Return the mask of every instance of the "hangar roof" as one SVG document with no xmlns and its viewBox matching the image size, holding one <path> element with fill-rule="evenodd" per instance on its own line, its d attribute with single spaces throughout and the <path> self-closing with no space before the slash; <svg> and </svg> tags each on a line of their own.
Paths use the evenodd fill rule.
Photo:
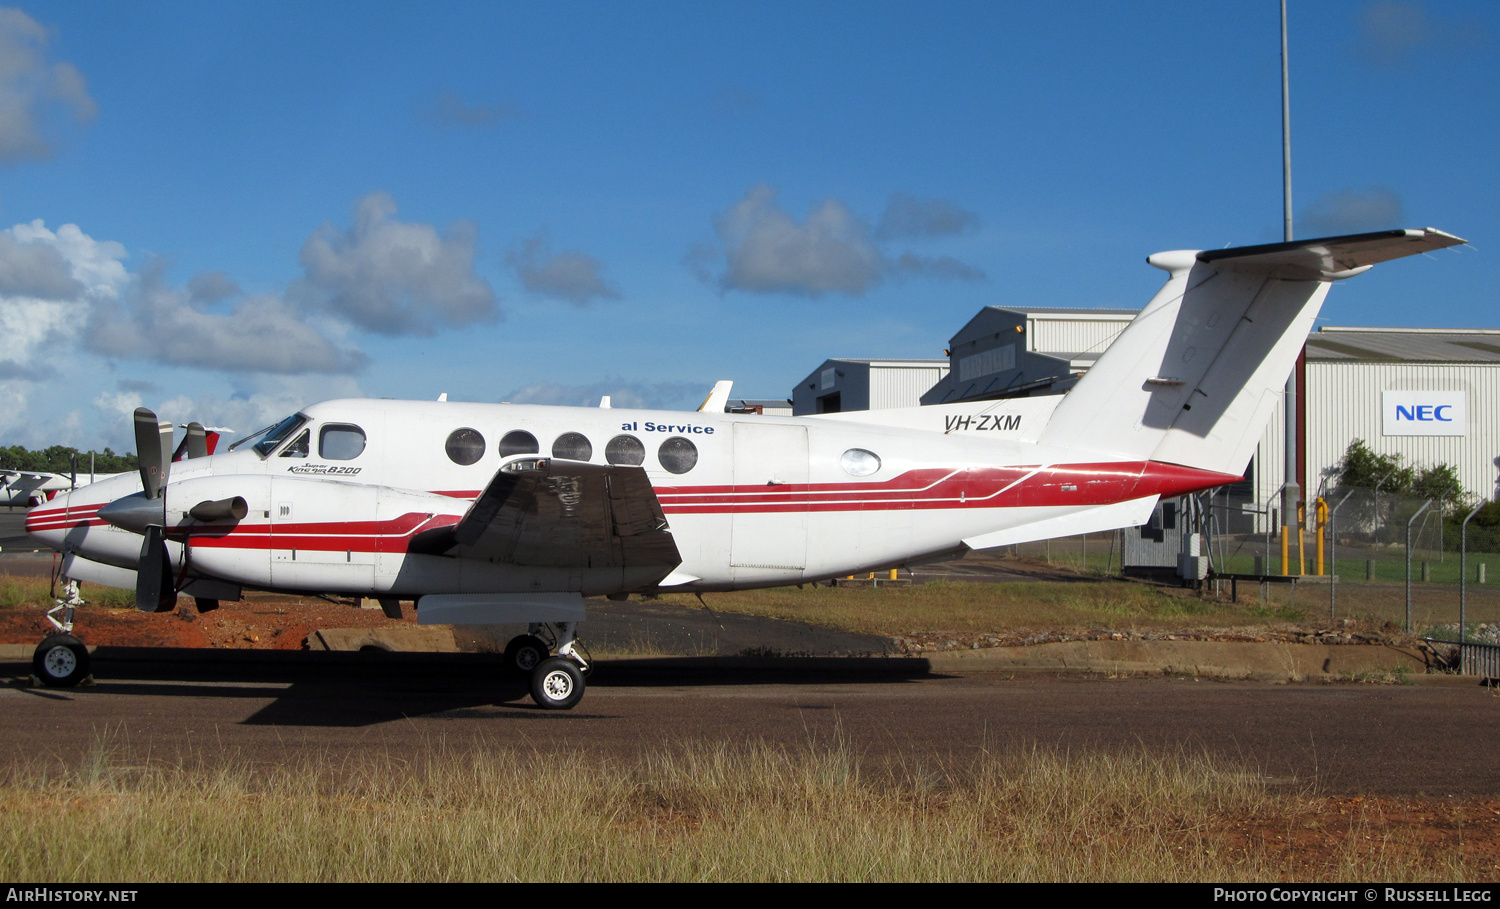
<svg viewBox="0 0 1500 909">
<path fill-rule="evenodd" d="M 1308 336 L 1307 359 L 1317 361 L 1353 361 L 1500 364 L 1500 330 L 1476 329 L 1381 328 L 1325 326 Z"/>
</svg>

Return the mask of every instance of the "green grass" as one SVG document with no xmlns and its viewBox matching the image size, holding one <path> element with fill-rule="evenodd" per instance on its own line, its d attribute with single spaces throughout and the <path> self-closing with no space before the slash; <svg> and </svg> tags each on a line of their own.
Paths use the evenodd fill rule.
<svg viewBox="0 0 1500 909">
<path fill-rule="evenodd" d="M 0 575 L 0 609 L 40 607 L 52 606 L 51 583 L 47 578 L 21 577 Z M 83 586 L 83 597 L 88 604 L 110 608 L 130 608 L 134 606 L 134 591 L 91 584 Z"/>
<path fill-rule="evenodd" d="M 1197 596 L 1187 591 L 1122 581 L 1057 582 L 1039 581 L 1004 583 L 938 582 L 901 588 L 782 588 L 709 594 L 705 599 L 713 610 L 804 622 L 863 633 L 892 635 L 931 631 L 990 632 L 1017 629 L 1095 627 L 1164 628 L 1170 626 L 1228 626 L 1294 620 L 1302 614 L 1294 607 L 1276 604 L 1265 608 L 1252 601 L 1236 605 Z M 673 594 L 661 597 L 663 602 L 695 608 L 696 598 Z"/>
<path fill-rule="evenodd" d="M 1262 830 L 1266 840 L 1304 821 L 1317 804 L 1302 794 L 1273 794 L 1257 774 L 1203 755 L 1015 750 L 963 759 L 868 761 L 839 739 L 792 750 L 762 744 L 666 746 L 625 763 L 580 752 L 426 748 L 409 757 L 375 754 L 339 764 L 317 759 L 293 766 L 253 767 L 228 755 L 208 755 L 178 764 L 125 765 L 107 751 L 90 754 L 74 769 L 38 766 L 9 773 L 0 789 L 0 878 L 41 883 L 203 881 L 1129 881 L 1462 880 L 1476 876 L 1457 852 L 1394 848 L 1387 838 L 1366 836 L 1358 818 L 1344 823 L 1347 848 L 1311 867 L 1297 855 L 1275 856 L 1261 844 L 1231 831 Z"/>
</svg>

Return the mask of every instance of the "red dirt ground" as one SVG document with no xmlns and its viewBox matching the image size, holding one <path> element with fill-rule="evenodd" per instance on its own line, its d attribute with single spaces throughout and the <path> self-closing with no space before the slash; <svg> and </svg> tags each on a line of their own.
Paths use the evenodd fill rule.
<svg viewBox="0 0 1500 909">
<path fill-rule="evenodd" d="M 224 603 L 219 609 L 199 614 L 189 598 L 180 598 L 177 610 L 170 614 L 143 614 L 132 608 L 111 608 L 94 605 L 79 608 L 76 618 L 78 636 L 91 646 L 119 646 L 304 650 L 307 636 L 317 629 L 392 626 L 416 622 L 416 613 L 409 603 L 404 604 L 402 620 L 388 619 L 380 609 L 364 609 L 314 598 L 301 598 L 264 594 L 248 594 L 243 601 Z M 0 611 L 0 644 L 34 644 L 50 629 L 42 608 L 19 608 Z"/>
</svg>

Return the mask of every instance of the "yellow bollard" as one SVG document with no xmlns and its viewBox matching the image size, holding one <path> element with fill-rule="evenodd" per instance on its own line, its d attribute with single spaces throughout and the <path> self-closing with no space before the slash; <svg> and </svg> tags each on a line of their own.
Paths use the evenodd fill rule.
<svg viewBox="0 0 1500 909">
<path fill-rule="evenodd" d="M 1305 503 L 1299 502 L 1297 508 L 1297 556 L 1298 576 L 1306 574 L 1306 561 L 1304 549 L 1305 533 Z"/>
<path fill-rule="evenodd" d="M 1315 500 L 1315 530 L 1316 552 L 1316 574 L 1321 577 L 1325 573 L 1325 564 L 1324 560 L 1325 552 L 1324 529 L 1327 525 L 1328 517 L 1328 507 L 1326 501 L 1320 497 Z"/>
<path fill-rule="evenodd" d="M 893 568 L 889 570 L 889 580 L 893 581 L 898 580 L 898 569 Z"/>
<path fill-rule="evenodd" d="M 1281 528 L 1280 542 L 1281 550 L 1280 554 L 1281 558 L 1281 575 L 1290 575 L 1289 535 L 1289 530 L 1288 526 L 1283 524 Z"/>
</svg>

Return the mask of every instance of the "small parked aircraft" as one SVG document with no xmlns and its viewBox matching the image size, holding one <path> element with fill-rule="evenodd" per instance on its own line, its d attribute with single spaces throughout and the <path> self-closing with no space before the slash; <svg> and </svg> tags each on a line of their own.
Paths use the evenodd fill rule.
<svg viewBox="0 0 1500 909">
<path fill-rule="evenodd" d="M 1252 455 L 1330 285 L 1383 261 L 1464 243 L 1452 235 L 1426 228 L 1227 249 L 1157 253 L 1147 261 L 1170 274 L 1165 285 L 1067 394 L 801 417 L 385 400 L 335 400 L 308 407 L 214 455 L 189 438 L 187 458 L 172 464 L 172 427 L 144 408 L 135 411 L 140 470 L 57 496 L 28 513 L 29 534 L 62 553 L 66 578 L 134 588 L 140 610 L 169 611 L 183 593 L 207 610 L 247 589 L 374 597 L 394 616 L 402 599 L 415 601 L 420 623 L 528 623 L 506 650 L 511 667 L 529 673 L 532 698 L 544 708 L 571 708 L 582 696 L 589 663 L 575 636 L 588 597 L 671 591 L 703 592 L 793 584 L 959 556 L 969 550 L 1142 524 L 1159 500 L 1236 481 Z M 36 674 L 47 685 L 73 685 L 87 675 L 87 651 L 71 632 L 78 591 L 73 582 L 33 660 Z"/>
<path fill-rule="evenodd" d="M 40 471 L 0 469 L 0 506 L 35 506 L 47 500 L 58 492 L 73 488 L 76 484 L 71 476 Z"/>
</svg>

